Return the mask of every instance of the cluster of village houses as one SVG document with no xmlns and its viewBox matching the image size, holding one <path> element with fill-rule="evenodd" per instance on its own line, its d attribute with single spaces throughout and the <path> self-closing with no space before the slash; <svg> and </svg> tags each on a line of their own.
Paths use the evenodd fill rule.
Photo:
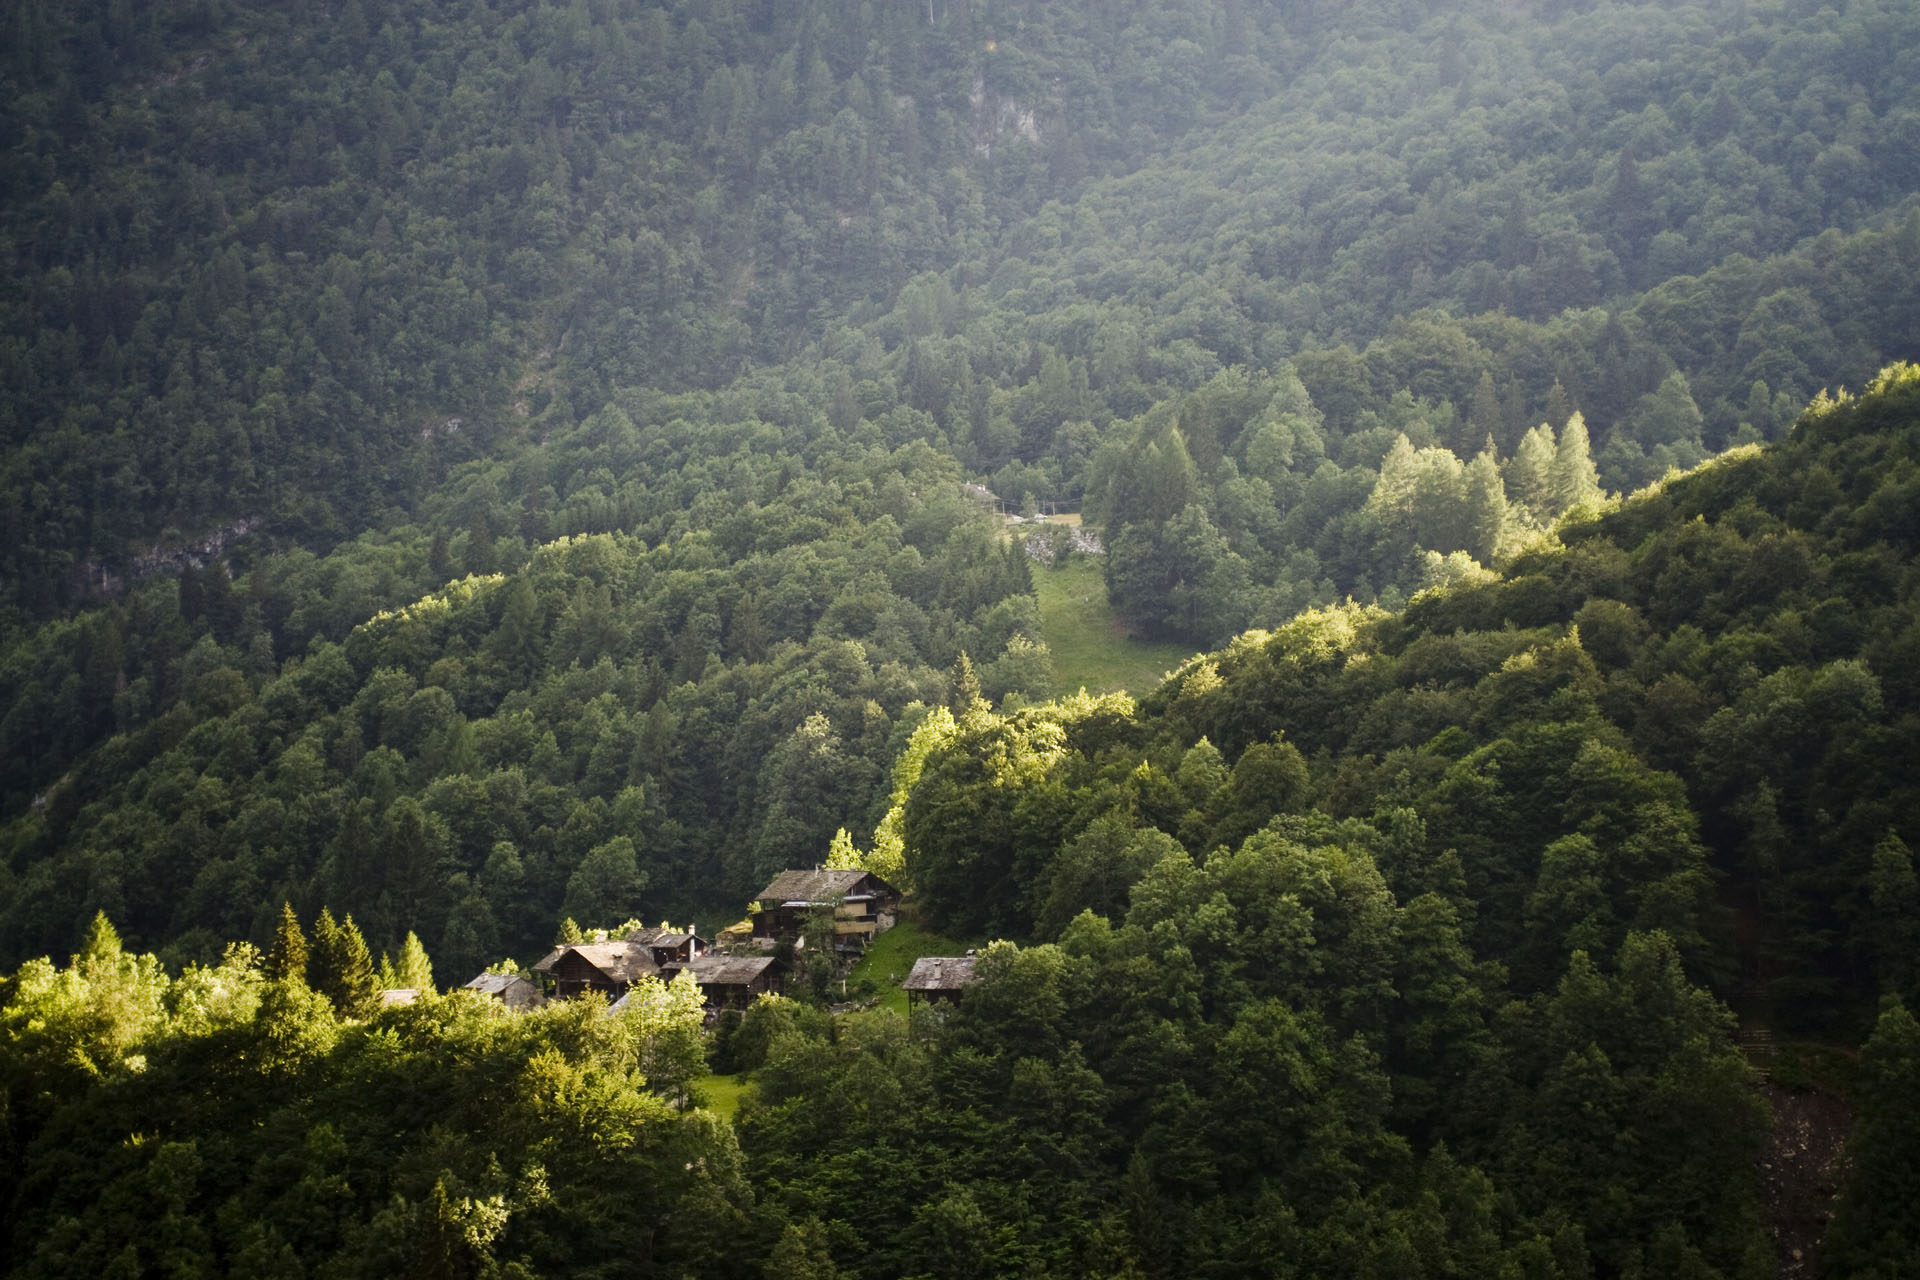
<svg viewBox="0 0 1920 1280">
<path fill-rule="evenodd" d="M 779 990 L 774 952 L 784 940 L 799 948 L 821 912 L 831 911 L 833 946 L 842 953 L 857 954 L 894 923 L 899 892 L 867 871 L 817 868 L 782 872 L 754 898 L 751 916 L 710 940 L 699 937 L 691 926 L 681 930 L 665 925 L 641 928 L 618 940 L 561 944 L 534 966 L 532 979 L 506 973 L 483 973 L 464 986 L 519 1010 L 542 1006 L 550 999 L 568 999 L 599 990 L 618 1008 L 631 987 L 645 977 L 671 980 L 683 971 L 692 974 L 710 1014 L 745 1007 L 761 995 Z M 903 985 L 912 999 L 953 999 L 972 978 L 973 957 L 969 956 L 920 959 Z M 410 993 L 382 993 L 403 1003 Z"/>
</svg>

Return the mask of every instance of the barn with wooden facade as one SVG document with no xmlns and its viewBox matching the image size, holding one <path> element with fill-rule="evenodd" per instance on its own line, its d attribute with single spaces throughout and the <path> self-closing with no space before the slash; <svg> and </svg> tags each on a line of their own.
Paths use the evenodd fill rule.
<svg viewBox="0 0 1920 1280">
<path fill-rule="evenodd" d="M 777 991 L 777 984 L 773 958 L 769 956 L 704 955 L 691 962 L 688 968 L 700 989 L 706 1005 L 711 1009 L 744 1008 L 762 994 Z"/>
</svg>

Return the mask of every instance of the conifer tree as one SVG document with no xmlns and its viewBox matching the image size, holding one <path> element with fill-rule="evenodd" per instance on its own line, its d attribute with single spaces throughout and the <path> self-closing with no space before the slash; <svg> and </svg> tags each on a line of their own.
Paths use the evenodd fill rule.
<svg viewBox="0 0 1920 1280">
<path fill-rule="evenodd" d="M 470 524 L 463 562 L 466 572 L 473 575 L 485 575 L 493 572 L 495 567 L 494 549 L 492 536 L 482 515 L 477 513 Z"/>
<path fill-rule="evenodd" d="M 379 970 L 378 987 L 383 990 L 409 989 L 424 992 L 434 992 L 435 988 L 430 961 L 416 933 L 409 930 L 396 963 L 383 954 Z"/>
<path fill-rule="evenodd" d="M 1410 529 L 1413 521 L 1417 478 L 1417 466 L 1415 450 L 1407 436 L 1403 433 L 1397 435 L 1391 448 L 1382 460 L 1379 477 L 1366 506 L 1384 521 L 1403 530 Z"/>
<path fill-rule="evenodd" d="M 1601 496 L 1597 469 L 1591 457 L 1589 436 L 1581 413 L 1575 410 L 1560 433 L 1550 475 L 1550 506 L 1556 515 Z"/>
<path fill-rule="evenodd" d="M 1491 440 L 1467 467 L 1465 481 L 1468 512 L 1468 550 L 1484 565 L 1492 565 L 1505 538 L 1509 521 L 1508 500 Z"/>
<path fill-rule="evenodd" d="M 488 652 L 503 663 L 511 675 L 518 677 L 530 675 L 538 664 L 543 642 L 541 611 L 530 581 L 525 575 L 515 575 L 506 589 L 500 624 L 487 641 Z"/>
<path fill-rule="evenodd" d="M 963 650 L 957 659 L 950 673 L 948 685 L 948 704 L 955 717 L 964 716 L 975 704 L 984 701 L 981 686 L 969 655 Z"/>
<path fill-rule="evenodd" d="M 308 943 L 295 912 L 289 903 L 284 903 L 272 946 L 266 960 L 266 968 L 270 977 L 279 981 L 298 981 L 303 983 L 308 979 L 309 953 Z"/>
<path fill-rule="evenodd" d="M 1869 880 L 1869 936 L 1882 992 L 1906 997 L 1916 993 L 1916 972 L 1920 965 L 1920 889 L 1910 848 L 1891 830 L 1873 849 Z"/>
<path fill-rule="evenodd" d="M 1549 514 L 1551 472 L 1555 454 L 1555 444 L 1552 429 L 1548 424 L 1542 422 L 1523 436 L 1505 471 L 1506 489 L 1510 499 L 1524 507 L 1537 518 L 1544 520 Z"/>
<path fill-rule="evenodd" d="M 1005 553 L 1011 589 L 1014 594 L 1032 594 L 1034 590 L 1030 558 L 1027 553 L 1024 540 L 1015 539 L 1009 542 Z"/>
<path fill-rule="evenodd" d="M 310 959 L 311 985 L 331 1001 L 337 1013 L 345 1017 L 366 1017 L 374 1007 L 376 995 L 376 971 L 364 938 L 350 915 L 336 923 L 330 909 L 323 907 L 315 926 Z"/>
<path fill-rule="evenodd" d="M 317 917 L 310 941 L 308 972 L 309 984 L 316 990 L 329 994 L 333 983 L 339 948 L 339 925 L 328 906 L 323 905 Z"/>
<path fill-rule="evenodd" d="M 1477 383 L 1466 420 L 1468 443 L 1477 435 L 1493 440 L 1500 435 L 1503 422 L 1503 411 L 1491 373 L 1483 370 Z"/>
<path fill-rule="evenodd" d="M 1547 402 L 1546 425 L 1556 432 L 1570 419 L 1573 410 L 1570 398 L 1562 382 L 1557 377 L 1547 393 Z"/>
<path fill-rule="evenodd" d="M 839 827 L 830 842 L 823 865 L 829 869 L 839 870 L 860 869 L 860 855 L 845 827 Z"/>
</svg>

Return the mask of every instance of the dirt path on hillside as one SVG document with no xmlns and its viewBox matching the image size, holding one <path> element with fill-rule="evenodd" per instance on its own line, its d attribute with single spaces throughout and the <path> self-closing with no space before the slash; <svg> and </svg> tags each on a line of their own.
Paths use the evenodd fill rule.
<svg viewBox="0 0 1920 1280">
<path fill-rule="evenodd" d="M 1762 1087 L 1773 1115 L 1772 1131 L 1760 1168 L 1767 1223 L 1775 1243 L 1780 1280 L 1817 1280 L 1816 1250 L 1830 1218 L 1835 1197 L 1846 1168 L 1845 1140 L 1852 1123 L 1852 1109 L 1837 1096 L 1820 1090 L 1796 1091 L 1770 1084 Z"/>
</svg>

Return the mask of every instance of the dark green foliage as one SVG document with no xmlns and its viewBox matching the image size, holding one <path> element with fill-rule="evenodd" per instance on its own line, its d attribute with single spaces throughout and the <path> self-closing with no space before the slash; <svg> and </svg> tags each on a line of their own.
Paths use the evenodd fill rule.
<svg viewBox="0 0 1920 1280">
<path fill-rule="evenodd" d="M 1856 1039 L 1876 992 L 1912 998 L 1919 464 L 1912 374 L 1791 421 L 1818 387 L 1861 382 L 1920 327 L 1913 20 L 1902 6 L 1501 5 L 975 4 L 99 4 L 45 0 L 8 11 L 0 68 L 0 959 L 0 1124 L 10 1271 L 37 1274 L 1762 1275 L 1769 1267 L 1753 1175 L 1756 1099 L 1713 990 L 1741 994 L 1744 1015 Z M 664 1050 L 583 1005 L 509 1023 L 460 998 L 376 1012 L 368 938 L 418 986 L 428 943 L 449 979 L 662 900 L 733 905 L 775 868 L 818 861 L 839 829 L 898 858 L 938 923 L 993 944 L 966 999 L 912 1022 L 755 1006 L 715 1055 L 758 1078 L 740 1135 L 651 1098 L 684 1088 L 691 1024 Z M 1139 630 L 1224 647 L 1145 698 L 1052 704 L 1028 561 L 959 486 L 971 476 L 1019 511 L 1076 503 L 1105 536 L 1112 603 Z M 1898 1108 L 1913 1022 L 1891 1005 L 1863 1055 L 1861 1168 L 1832 1239 L 1832 1268 L 1896 1275 L 1912 1248 Z M 1776 441 L 1601 513 L 1597 498 L 1753 441 Z M 887 795 L 895 756 L 940 705 L 959 721 Z M 201 963 L 175 979 L 123 946 L 107 914 L 138 944 Z M 295 914 L 326 902 L 306 956 Z"/>
<path fill-rule="evenodd" d="M 1912 1102 L 1914 1089 L 1920 1085 L 1920 1022 L 1896 999 L 1887 1004 L 1861 1051 L 1859 1112 L 1849 1150 L 1851 1168 L 1820 1261 L 1830 1273 L 1891 1278 L 1911 1274 L 1915 1257 L 1920 1255 L 1920 1186 L 1916 1186 L 1916 1169 L 1920 1169 L 1920 1126 L 1916 1126 Z"/>
<path fill-rule="evenodd" d="M 600 441 L 617 407 L 522 460 L 558 475 L 592 476 L 598 461 L 615 462 L 628 479 L 581 493 L 631 503 L 649 537 L 567 531 L 502 577 L 461 580 L 419 596 L 425 549 L 417 539 L 345 549 L 321 561 L 290 555 L 268 591 L 305 656 L 250 679 L 248 700 L 225 711 L 181 705 L 108 741 L 84 783 L 119 796 L 110 806 L 23 815 L 7 835 L 12 855 L 35 865 L 0 916 L 9 954 L 69 946 L 72 911 L 108 906 L 144 938 L 172 937 L 196 928 L 270 942 L 272 902 L 288 893 L 353 913 L 376 951 L 394 952 L 411 929 L 437 958 L 475 970 L 507 953 L 538 956 L 559 918 L 622 920 L 660 893 L 679 903 L 736 902 L 782 867 L 817 863 L 839 826 L 866 840 L 909 706 L 945 698 L 941 672 L 965 650 L 1040 654 L 1037 620 L 1013 570 L 958 492 L 956 468 L 922 448 L 865 446 L 825 433 L 809 442 L 804 402 L 774 400 L 766 408 L 798 417 L 791 434 L 755 418 L 725 430 L 685 421 L 707 402 L 689 400 L 646 428 L 657 465 L 640 466 L 637 439 L 616 459 Z M 330 582 L 379 580 L 388 611 L 340 633 L 302 631 Z M 109 844 L 118 868 L 109 882 L 52 875 Z M 461 473 L 471 486 L 493 485 L 509 468 L 489 462 Z M 208 642 L 185 655 L 188 668 L 220 662 L 222 650 Z M 697 483 L 718 486 L 692 511 L 682 501 Z M 740 452 L 755 441 L 781 448 L 764 458 Z"/>
</svg>

